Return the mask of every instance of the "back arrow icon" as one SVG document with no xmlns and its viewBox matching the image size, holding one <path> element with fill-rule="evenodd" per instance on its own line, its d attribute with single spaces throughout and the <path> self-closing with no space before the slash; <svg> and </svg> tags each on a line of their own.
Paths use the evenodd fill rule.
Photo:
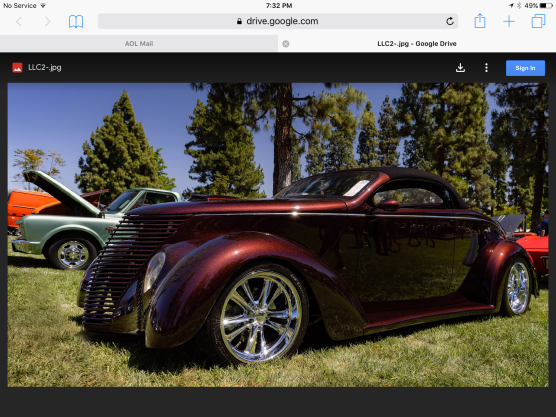
<svg viewBox="0 0 556 417">
<path fill-rule="evenodd" d="M 18 23 L 18 25 L 22 26 L 19 22 L 19 21 L 21 18 L 20 16 L 20 18 L 16 20 L 16 23 Z"/>
<path fill-rule="evenodd" d="M 45 19 L 49 22 L 44 26 L 47 26 L 50 22 L 50 21 L 46 16 Z"/>
</svg>

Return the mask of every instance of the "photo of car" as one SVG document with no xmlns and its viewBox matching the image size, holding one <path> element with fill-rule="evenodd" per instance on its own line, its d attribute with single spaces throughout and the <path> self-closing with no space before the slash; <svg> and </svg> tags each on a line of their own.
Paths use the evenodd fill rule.
<svg viewBox="0 0 556 417">
<path fill-rule="evenodd" d="M 87 200 L 88 196 L 96 199 L 98 191 L 83 197 L 78 195 L 51 177 L 42 172 L 30 170 L 23 174 L 27 180 L 49 193 L 63 204 L 63 206 L 52 206 L 41 208 L 38 214 L 28 215 L 21 219 L 19 227 L 20 236 L 11 242 L 13 251 L 34 254 L 43 254 L 55 269 L 67 269 L 86 270 L 108 240 L 111 231 L 119 222 L 127 211 L 143 206 L 169 202 L 184 201 L 179 193 L 165 190 L 146 188 L 138 188 L 126 190 L 102 210 Z"/>
<path fill-rule="evenodd" d="M 470 209 L 451 184 L 435 174 L 410 168 L 383 167 L 351 169 L 308 177 L 294 183 L 269 199 L 209 201 L 207 197 L 184 203 L 143 207 L 127 212 L 110 237 L 107 244 L 84 275 L 78 293 L 78 305 L 84 308 L 83 325 L 87 331 L 143 335 L 148 348 L 171 348 L 195 338 L 217 360 L 225 364 L 259 363 L 291 355 L 302 342 L 310 318 L 321 317 L 330 339 L 342 340 L 415 324 L 455 317 L 500 312 L 510 316 L 525 314 L 532 295 L 538 295 L 537 272 L 526 250 L 517 243 L 506 240 L 500 225 L 484 215 Z"/>
</svg>

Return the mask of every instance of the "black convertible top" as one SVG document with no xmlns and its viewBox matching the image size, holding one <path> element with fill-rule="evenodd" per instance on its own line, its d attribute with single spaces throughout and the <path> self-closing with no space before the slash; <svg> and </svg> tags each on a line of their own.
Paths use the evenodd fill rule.
<svg viewBox="0 0 556 417">
<path fill-rule="evenodd" d="M 370 167 L 366 168 L 360 168 L 348 170 L 346 171 L 374 171 L 383 173 L 389 176 L 391 180 L 412 179 L 421 179 L 436 182 L 446 187 L 453 197 L 458 208 L 463 209 L 470 208 L 467 204 L 450 183 L 446 180 L 435 174 L 429 172 L 416 169 L 399 167 Z"/>
</svg>

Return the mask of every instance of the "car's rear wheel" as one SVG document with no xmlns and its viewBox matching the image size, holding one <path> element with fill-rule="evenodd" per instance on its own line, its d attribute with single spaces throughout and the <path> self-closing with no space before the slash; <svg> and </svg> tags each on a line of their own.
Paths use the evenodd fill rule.
<svg viewBox="0 0 556 417">
<path fill-rule="evenodd" d="M 53 243 L 48 250 L 48 259 L 54 268 L 65 270 L 86 270 L 90 264 L 97 256 L 97 250 L 93 244 L 88 240 L 79 236 L 67 236 Z"/>
<path fill-rule="evenodd" d="M 511 316 L 520 315 L 526 312 L 530 302 L 531 294 L 531 274 L 526 262 L 520 255 L 511 264 L 506 273 L 504 292 L 501 309 L 502 313 Z"/>
<path fill-rule="evenodd" d="M 302 283 L 290 270 L 278 264 L 263 264 L 249 269 L 231 281 L 222 292 L 209 316 L 205 326 L 205 334 L 208 343 L 216 355 L 216 359 L 225 364 L 261 363 L 293 354 L 301 343 L 307 327 L 309 314 L 308 296 Z"/>
</svg>

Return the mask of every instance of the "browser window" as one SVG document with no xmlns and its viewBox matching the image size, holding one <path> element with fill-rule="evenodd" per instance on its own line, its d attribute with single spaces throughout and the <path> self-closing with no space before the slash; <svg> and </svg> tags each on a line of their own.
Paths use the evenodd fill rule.
<svg viewBox="0 0 556 417">
<path fill-rule="evenodd" d="M 383 201 L 400 200 L 387 207 L 423 208 L 423 204 L 456 211 L 458 200 L 502 225 L 506 238 L 534 238 L 547 228 L 549 167 L 549 86 L 556 82 L 556 14 L 553 3 L 499 1 L 361 1 L 325 2 L 312 0 L 272 2 L 251 0 L 190 2 L 161 1 L 72 1 L 16 2 L 8 0 L 0 4 L 0 120 L 5 152 L 8 197 L 14 189 L 54 193 L 35 185 L 24 172 L 43 172 L 72 192 L 73 203 L 83 194 L 104 190 L 101 196 L 89 205 L 90 217 L 115 220 L 102 231 L 108 236 L 125 213 L 121 198 L 135 208 L 185 201 L 208 201 L 227 198 L 254 199 L 315 194 L 320 198 L 337 187 L 336 197 L 358 197 L 372 181 L 365 174 L 334 187 L 321 178 L 305 179 L 320 174 L 367 167 L 408 167 L 439 176 L 454 188 L 437 193 L 408 183 L 385 190 Z M 66 253 L 63 245 L 51 256 L 46 236 L 40 249 L 31 249 L 33 242 L 22 243 L 18 248 L 68 268 L 87 269 L 93 249 L 85 245 Z M 429 242 L 440 230 L 421 224 L 408 231 L 410 246 Z M 21 220 L 43 203 L 30 203 L 23 216 L 8 211 L 8 233 L 21 241 Z M 548 242 L 536 265 L 548 271 Z M 342 271 L 341 249 L 332 249 L 331 260 Z M 355 275 L 345 278 L 349 286 L 357 286 Z M 475 246 L 480 245 L 481 234 L 473 236 Z M 81 210 L 72 206 L 66 212 L 75 214 Z M 473 258 L 472 249 L 462 257 Z"/>
</svg>

